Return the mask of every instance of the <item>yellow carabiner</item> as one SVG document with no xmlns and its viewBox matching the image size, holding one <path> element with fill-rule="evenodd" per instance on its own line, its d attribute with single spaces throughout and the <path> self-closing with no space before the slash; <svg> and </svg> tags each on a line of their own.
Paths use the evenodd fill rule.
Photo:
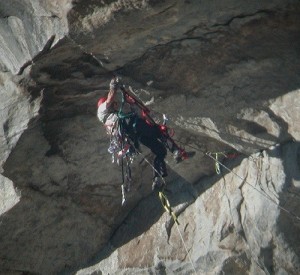
<svg viewBox="0 0 300 275">
<path fill-rule="evenodd" d="M 165 194 L 161 191 L 157 194 L 159 194 L 159 197 L 162 204 L 164 208 L 169 214 L 173 218 L 174 222 L 178 224 L 179 226 L 179 223 L 176 215 L 173 211 L 167 198 Z"/>
<path fill-rule="evenodd" d="M 215 162 L 215 169 L 217 174 L 220 174 L 221 173 L 220 168 L 219 162 L 218 159 L 218 154 L 220 153 L 215 153 L 216 157 Z"/>
</svg>

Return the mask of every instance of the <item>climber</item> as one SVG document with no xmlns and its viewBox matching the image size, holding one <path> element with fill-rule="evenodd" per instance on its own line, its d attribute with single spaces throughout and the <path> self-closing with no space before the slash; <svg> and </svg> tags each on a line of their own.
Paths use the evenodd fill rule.
<svg viewBox="0 0 300 275">
<path fill-rule="evenodd" d="M 122 127 L 129 138 L 134 144 L 135 149 L 139 149 L 138 141 L 147 147 L 154 153 L 155 157 L 153 165 L 154 169 L 154 172 L 152 189 L 163 187 L 164 182 L 161 177 L 167 177 L 167 172 L 165 160 L 164 160 L 167 154 L 167 150 L 162 141 L 162 133 L 158 125 L 148 123 L 135 112 L 132 111 L 124 114 L 123 109 L 121 114 L 119 105 L 115 99 L 119 85 L 117 78 L 113 78 L 110 83 L 110 89 L 107 96 L 99 99 L 97 115 L 99 120 L 104 124 L 109 135 L 114 136 L 119 134 L 119 130 L 118 124 L 122 123 Z M 135 99 L 127 95 L 125 97 L 125 101 L 134 109 Z M 172 151 L 177 158 L 179 153 L 179 151 L 174 144 Z M 121 115 L 123 119 L 119 119 Z"/>
</svg>

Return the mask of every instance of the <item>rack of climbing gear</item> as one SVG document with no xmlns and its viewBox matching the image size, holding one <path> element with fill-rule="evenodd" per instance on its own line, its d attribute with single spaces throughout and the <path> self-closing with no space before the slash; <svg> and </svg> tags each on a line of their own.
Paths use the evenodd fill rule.
<svg viewBox="0 0 300 275">
<path fill-rule="evenodd" d="M 242 177 L 229 168 L 225 165 L 221 163 L 220 158 L 222 156 L 227 158 L 231 158 L 230 155 L 223 152 L 212 153 L 210 152 L 201 152 L 204 153 L 214 161 L 215 165 L 215 169 L 217 174 L 221 174 L 221 167 L 228 171 L 228 172 L 232 173 L 237 177 L 256 190 L 256 191 L 275 204 L 283 211 L 299 220 L 300 220 L 300 217 L 280 205 L 274 200 L 265 194 L 250 183 L 245 179 L 247 178 Z M 163 207 L 173 218 L 180 234 L 183 244 L 187 252 L 188 257 L 189 257 L 194 269 L 196 274 L 196 270 L 190 257 L 189 252 L 187 248 L 180 232 L 179 227 L 178 229 L 179 224 L 176 216 L 173 217 L 172 213 L 174 213 L 168 200 L 163 192 L 159 193 L 159 194 Z M 150 123 L 153 122 L 155 123 L 149 115 L 150 111 L 144 104 L 135 97 L 136 103 L 139 107 L 143 110 L 143 115 Z M 88 52 L 80 45 L 76 42 L 70 37 L 69 37 L 73 43 L 78 45 L 85 53 L 90 54 L 93 58 L 97 60 L 101 67 L 105 69 L 103 65 L 101 60 L 100 60 L 93 54 Z M 125 185 L 122 185 L 122 190 L 124 189 L 125 194 Z M 125 151 L 126 147 L 125 145 L 123 149 Z M 171 138 L 173 136 L 169 133 Z M 123 178 L 125 178 L 124 175 L 123 173 Z M 122 157 L 122 161 L 124 161 L 123 159 Z"/>
<path fill-rule="evenodd" d="M 136 110 L 130 106 L 132 105 L 137 106 L 140 110 L 143 118 L 147 123 L 153 126 L 157 126 L 162 134 L 160 139 L 166 148 L 172 151 L 175 145 L 178 150 L 178 158 L 180 157 L 182 160 L 187 158 L 187 155 L 184 149 L 178 146 L 172 138 L 171 136 L 174 135 L 174 130 L 170 131 L 167 125 L 167 118 L 165 114 L 163 116 L 163 124 L 157 124 L 150 114 L 150 110 L 131 90 L 126 88 L 116 76 L 116 81 L 118 82 L 121 93 L 121 103 L 118 113 L 117 111 L 118 119 L 118 126 L 117 137 L 111 139 L 110 150 L 108 151 L 112 153 L 112 159 L 115 160 L 115 155 L 117 155 L 117 162 L 121 165 L 122 169 L 122 205 L 126 200 L 125 194 L 128 189 L 125 188 L 125 178 L 126 178 L 127 182 L 131 183 L 131 172 L 130 165 L 132 162 L 135 154 L 140 154 L 137 141 L 133 140 L 133 135 L 129 136 L 124 129 L 125 129 L 127 124 L 127 120 L 134 119 L 137 115 Z M 124 105 L 128 102 L 130 102 L 129 104 L 132 112 L 127 113 L 123 112 Z M 162 177 L 164 185 L 165 183 Z M 129 173 L 130 177 L 127 176 Z M 124 164 L 126 161 L 126 165 Z"/>
</svg>

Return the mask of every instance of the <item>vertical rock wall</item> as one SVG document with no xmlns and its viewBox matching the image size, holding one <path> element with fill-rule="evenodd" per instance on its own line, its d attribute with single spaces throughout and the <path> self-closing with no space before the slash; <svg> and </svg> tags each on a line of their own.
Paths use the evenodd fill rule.
<svg viewBox="0 0 300 275">
<path fill-rule="evenodd" d="M 9 71 L 15 74 L 19 72 L 22 67 L 33 59 L 45 46 L 48 40 L 55 34 L 55 41 L 57 41 L 63 37 L 68 31 L 68 23 L 66 19 L 66 16 L 71 7 L 71 0 L 55 1 L 39 1 L 35 0 L 29 1 L 21 1 L 13 0 L 11 1 L 1 1 L 0 6 L 0 54 L 1 58 L 0 65 L 1 70 L 5 71 Z"/>
<path fill-rule="evenodd" d="M 106 274 L 149 274 L 153 273 L 166 274 L 195 274 L 212 274 L 298 274 L 300 269 L 299 252 L 299 219 L 300 208 L 296 202 L 299 195 L 299 164 L 300 148 L 299 143 L 289 143 L 249 157 L 225 162 L 221 175 L 199 181 L 194 187 L 194 192 L 199 194 L 192 200 L 192 194 L 180 193 L 180 189 L 176 189 L 176 195 L 168 193 L 171 203 L 175 205 L 173 210 L 178 214 L 179 225 L 174 224 L 172 217 L 165 212 L 158 221 L 131 240 L 126 239 L 131 235 L 131 228 L 143 228 L 141 213 L 149 219 L 154 210 L 153 199 L 149 199 L 138 206 L 119 229 L 101 256 L 103 260 L 91 267 L 81 270 L 76 274 L 95 274 L 92 272 L 102 272 Z"/>
<path fill-rule="evenodd" d="M 13 0 L 0 2 L 0 72 L 0 86 L 1 90 L 0 95 L 1 108 L 0 113 L 2 126 L 0 129 L 0 151 L 1 157 L 0 161 L 1 171 L 4 163 L 11 151 L 15 146 L 21 135 L 27 128 L 30 121 L 38 115 L 42 98 L 42 88 L 32 89 L 29 93 L 28 87 L 32 81 L 27 77 L 28 71 L 24 71 L 28 65 L 32 64 L 35 57 L 44 49 L 49 50 L 53 42 L 58 40 L 65 35 L 68 29 L 68 24 L 66 18 L 66 14 L 71 7 L 69 1 L 28 1 L 28 3 Z M 0 211 L 2 213 L 6 211 L 10 208 L 18 201 L 18 197 L 14 189 L 11 181 L 1 175 L 1 197 L 3 198 Z M 17 73 L 24 73 L 23 76 L 16 76 Z M 52 43 L 47 44 L 48 40 Z"/>
<path fill-rule="evenodd" d="M 91 274 L 95 273 L 112 274 L 189 274 L 195 271 L 202 274 L 299 274 L 299 125 L 299 52 L 299 0 L 256 1 L 249 3 L 231 0 L 221 2 L 188 0 L 146 1 L 129 0 L 101 1 L 92 0 L 62 1 L 11 1 L 0 2 L 0 121 L 0 156 L 0 273 L 67 274 Z M 111 75 L 110 70 L 116 70 L 125 76 L 123 80 L 132 86 L 140 97 L 149 101 L 158 116 L 167 113 L 176 132 L 176 140 L 195 156 L 176 165 L 170 155 L 167 159 L 169 170 L 167 195 L 180 223 L 178 227 L 162 207 L 156 193 L 151 192 L 151 168 L 144 158 L 152 160 L 151 153 L 143 147 L 143 155 L 136 159 L 132 167 L 134 178 L 126 207 L 121 207 L 120 185 L 122 180 L 120 167 L 112 164 L 107 149 L 109 140 L 96 118 L 96 104 L 98 97 L 106 94 Z M 214 162 L 205 152 L 228 152 L 232 147 L 239 151 L 234 160 L 221 159 L 233 172 L 221 168 L 223 175 L 215 175 Z"/>
</svg>

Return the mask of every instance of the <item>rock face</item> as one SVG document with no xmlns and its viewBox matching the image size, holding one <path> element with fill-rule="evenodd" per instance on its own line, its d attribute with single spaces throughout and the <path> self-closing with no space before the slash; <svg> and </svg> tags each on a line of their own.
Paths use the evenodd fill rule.
<svg viewBox="0 0 300 275">
<path fill-rule="evenodd" d="M 276 147 L 247 159 L 236 158 L 228 166 L 236 166 L 230 173 L 225 170 L 223 175 L 204 179 L 194 186 L 193 193 L 184 193 L 179 189 L 171 197 L 175 206 L 174 211 L 178 213 L 184 212 L 179 216 L 180 226 L 174 225 L 166 212 L 149 228 L 143 228 L 147 218 L 151 218 L 155 207 L 149 208 L 151 198 L 148 202 L 144 202 L 130 214 L 125 223 L 121 226 L 100 258 L 109 257 L 92 267 L 82 270 L 77 274 L 94 274 L 93 272 L 101 270 L 106 274 L 122 273 L 127 274 L 168 274 L 173 272 L 180 274 L 222 274 L 299 274 L 299 237 L 296 232 L 299 232 L 299 223 L 292 214 L 297 213 L 299 209 L 297 195 L 294 191 L 299 183 L 299 167 L 293 167 L 299 160 L 299 143 L 290 143 L 283 146 Z M 141 230 L 136 238 L 131 237 L 133 227 Z M 279 211 L 279 207 L 283 207 L 291 212 Z M 119 272 L 120 268 L 128 271 Z"/>
<path fill-rule="evenodd" d="M 300 208 L 299 199 L 300 177 L 299 114 L 300 102 L 299 1 L 254 1 L 250 3 L 228 0 L 222 2 L 185 0 L 147 1 L 126 0 L 104 1 L 85 0 L 69 1 L 9 1 L 0 3 L 0 115 L 1 122 L 0 165 L 0 273 L 7 274 L 250 274 L 300 274 L 299 246 Z M 157 117 L 167 114 L 176 139 L 193 157 L 181 163 L 175 164 L 170 154 L 167 158 L 169 172 L 166 195 L 179 222 L 175 224 L 171 215 L 165 212 L 157 195 L 151 191 L 152 168 L 145 159 L 151 161 L 153 156 L 145 147 L 142 155 L 136 157 L 132 166 L 133 181 L 126 205 L 121 207 L 121 167 L 111 163 L 111 157 L 107 151 L 109 139 L 96 117 L 96 101 L 106 93 L 112 72 L 117 72 L 142 100 L 149 103 Z M 220 174 L 216 174 L 216 157 L 219 161 Z"/>
</svg>

